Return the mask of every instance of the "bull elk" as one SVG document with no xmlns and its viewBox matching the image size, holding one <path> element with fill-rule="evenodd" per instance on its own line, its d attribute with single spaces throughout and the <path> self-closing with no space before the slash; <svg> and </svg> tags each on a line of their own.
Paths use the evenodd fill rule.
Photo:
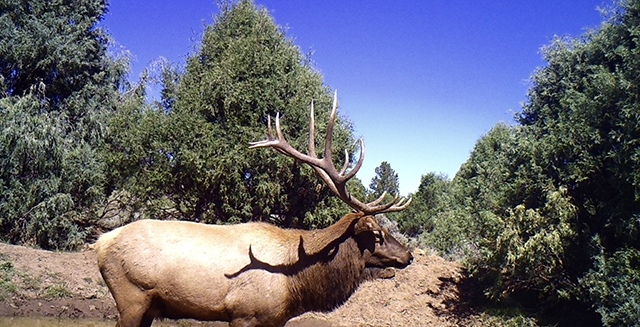
<svg viewBox="0 0 640 327">
<path fill-rule="evenodd" d="M 103 234 L 92 247 L 96 252 L 100 271 L 115 300 L 119 314 L 116 327 L 151 326 L 153 319 L 159 317 L 178 319 L 183 318 L 212 321 L 228 321 L 231 327 L 282 326 L 291 318 L 309 311 L 330 311 L 345 302 L 373 270 L 391 267 L 404 268 L 413 261 L 411 253 L 375 221 L 372 214 L 404 210 L 410 201 L 402 199 L 381 204 L 382 198 L 370 203 L 363 203 L 349 194 L 345 183 L 356 174 L 364 158 L 364 149 L 362 141 L 359 159 L 352 170 L 347 173 L 348 163 L 338 172 L 331 161 L 331 142 L 337 107 L 336 93 L 327 130 L 323 159 L 317 158 L 314 143 L 313 102 L 311 108 L 309 147 L 307 156 L 296 150 L 285 140 L 281 130 L 279 116 L 275 118 L 276 136 L 273 136 L 270 119 L 268 125 L 268 139 L 250 144 L 250 148 L 271 148 L 310 165 L 337 196 L 356 210 L 325 229 L 311 231 L 279 228 L 269 224 L 257 222 L 224 226 L 175 221 L 140 220 Z"/>
</svg>

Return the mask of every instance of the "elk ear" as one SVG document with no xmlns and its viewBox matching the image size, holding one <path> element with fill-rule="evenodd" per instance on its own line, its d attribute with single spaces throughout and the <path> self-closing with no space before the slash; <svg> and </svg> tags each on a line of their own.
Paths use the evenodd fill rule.
<svg viewBox="0 0 640 327">
<path fill-rule="evenodd" d="M 372 216 L 366 216 L 364 217 L 363 217 L 358 221 L 354 227 L 355 234 L 357 235 L 364 232 L 373 231 L 379 229 L 377 228 L 377 224 L 375 221 Z"/>
</svg>

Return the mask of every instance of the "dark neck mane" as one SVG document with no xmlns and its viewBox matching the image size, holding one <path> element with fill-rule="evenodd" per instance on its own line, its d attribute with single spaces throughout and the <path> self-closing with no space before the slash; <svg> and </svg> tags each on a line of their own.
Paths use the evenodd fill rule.
<svg viewBox="0 0 640 327">
<path fill-rule="evenodd" d="M 331 311 L 345 302 L 355 291 L 363 279 L 363 274 L 365 267 L 365 262 L 356 241 L 352 238 L 347 238 L 331 251 L 321 254 L 319 260 L 293 275 L 289 281 L 290 301 L 290 310 L 293 316 L 309 311 Z"/>
<path fill-rule="evenodd" d="M 291 259 L 280 263 L 269 263 L 254 255 L 250 246 L 249 251 L 250 263 L 238 271 L 230 274 L 224 274 L 228 278 L 235 278 L 248 270 L 259 269 L 289 276 L 287 287 L 290 295 L 288 303 L 290 315 L 292 317 L 308 311 L 330 311 L 345 302 L 357 288 L 360 283 L 364 280 L 365 260 L 362 252 L 353 236 L 354 226 L 363 215 L 361 212 L 347 215 L 334 224 L 324 229 L 311 231 L 290 230 L 292 238 L 298 241 L 295 251 L 292 247 Z"/>
<path fill-rule="evenodd" d="M 335 244 L 341 242 L 345 237 L 349 237 L 348 233 L 352 231 L 355 224 L 363 215 L 362 213 L 352 213 L 346 215 L 334 224 L 326 228 L 312 231 L 300 231 L 304 246 L 304 252 L 309 256 L 315 255 L 335 246 Z"/>
</svg>

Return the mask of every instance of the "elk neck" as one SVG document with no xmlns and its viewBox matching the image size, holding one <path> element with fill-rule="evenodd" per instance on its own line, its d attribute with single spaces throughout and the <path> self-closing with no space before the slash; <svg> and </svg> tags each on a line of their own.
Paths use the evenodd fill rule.
<svg viewBox="0 0 640 327">
<path fill-rule="evenodd" d="M 305 268 L 292 275 L 288 282 L 290 311 L 295 315 L 309 311 L 330 311 L 342 304 L 352 295 L 363 280 L 363 273 L 365 269 L 365 261 L 356 241 L 354 238 L 346 238 L 333 248 L 316 255 L 314 261 Z"/>
<path fill-rule="evenodd" d="M 350 213 L 341 218 L 339 221 L 332 225 L 323 229 L 316 230 L 305 232 L 301 234 L 305 254 L 309 256 L 315 255 L 328 249 L 334 247 L 344 239 L 350 236 L 349 232 L 353 231 L 353 227 L 358 220 L 363 217 L 364 213 Z"/>
<path fill-rule="evenodd" d="M 250 270 L 259 269 L 275 273 L 283 274 L 289 276 L 294 276 L 310 268 L 319 264 L 326 265 L 333 261 L 338 253 L 345 255 L 341 248 L 343 243 L 349 241 L 356 244 L 355 240 L 352 238 L 355 224 L 364 215 L 360 213 L 354 213 L 345 216 L 334 224 L 326 228 L 312 231 L 296 230 L 287 230 L 282 234 L 285 238 L 287 246 L 282 249 L 285 253 L 283 254 L 284 260 L 273 260 L 267 256 L 263 256 L 254 254 L 250 245 L 248 254 L 251 262 L 236 272 L 224 274 L 228 278 L 235 278 Z M 356 245 L 356 249 L 354 253 L 360 253 Z"/>
</svg>

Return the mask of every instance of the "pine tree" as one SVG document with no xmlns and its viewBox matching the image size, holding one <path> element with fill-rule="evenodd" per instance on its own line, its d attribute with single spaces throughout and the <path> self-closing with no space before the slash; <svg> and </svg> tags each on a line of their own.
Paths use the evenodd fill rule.
<svg viewBox="0 0 640 327">
<path fill-rule="evenodd" d="M 374 169 L 376 174 L 372 179 L 369 186 L 370 198 L 375 199 L 379 198 L 385 191 L 388 194 L 393 196 L 398 195 L 399 189 L 399 181 L 397 173 L 392 169 L 390 164 L 386 161 L 383 161 L 379 166 Z"/>
</svg>

